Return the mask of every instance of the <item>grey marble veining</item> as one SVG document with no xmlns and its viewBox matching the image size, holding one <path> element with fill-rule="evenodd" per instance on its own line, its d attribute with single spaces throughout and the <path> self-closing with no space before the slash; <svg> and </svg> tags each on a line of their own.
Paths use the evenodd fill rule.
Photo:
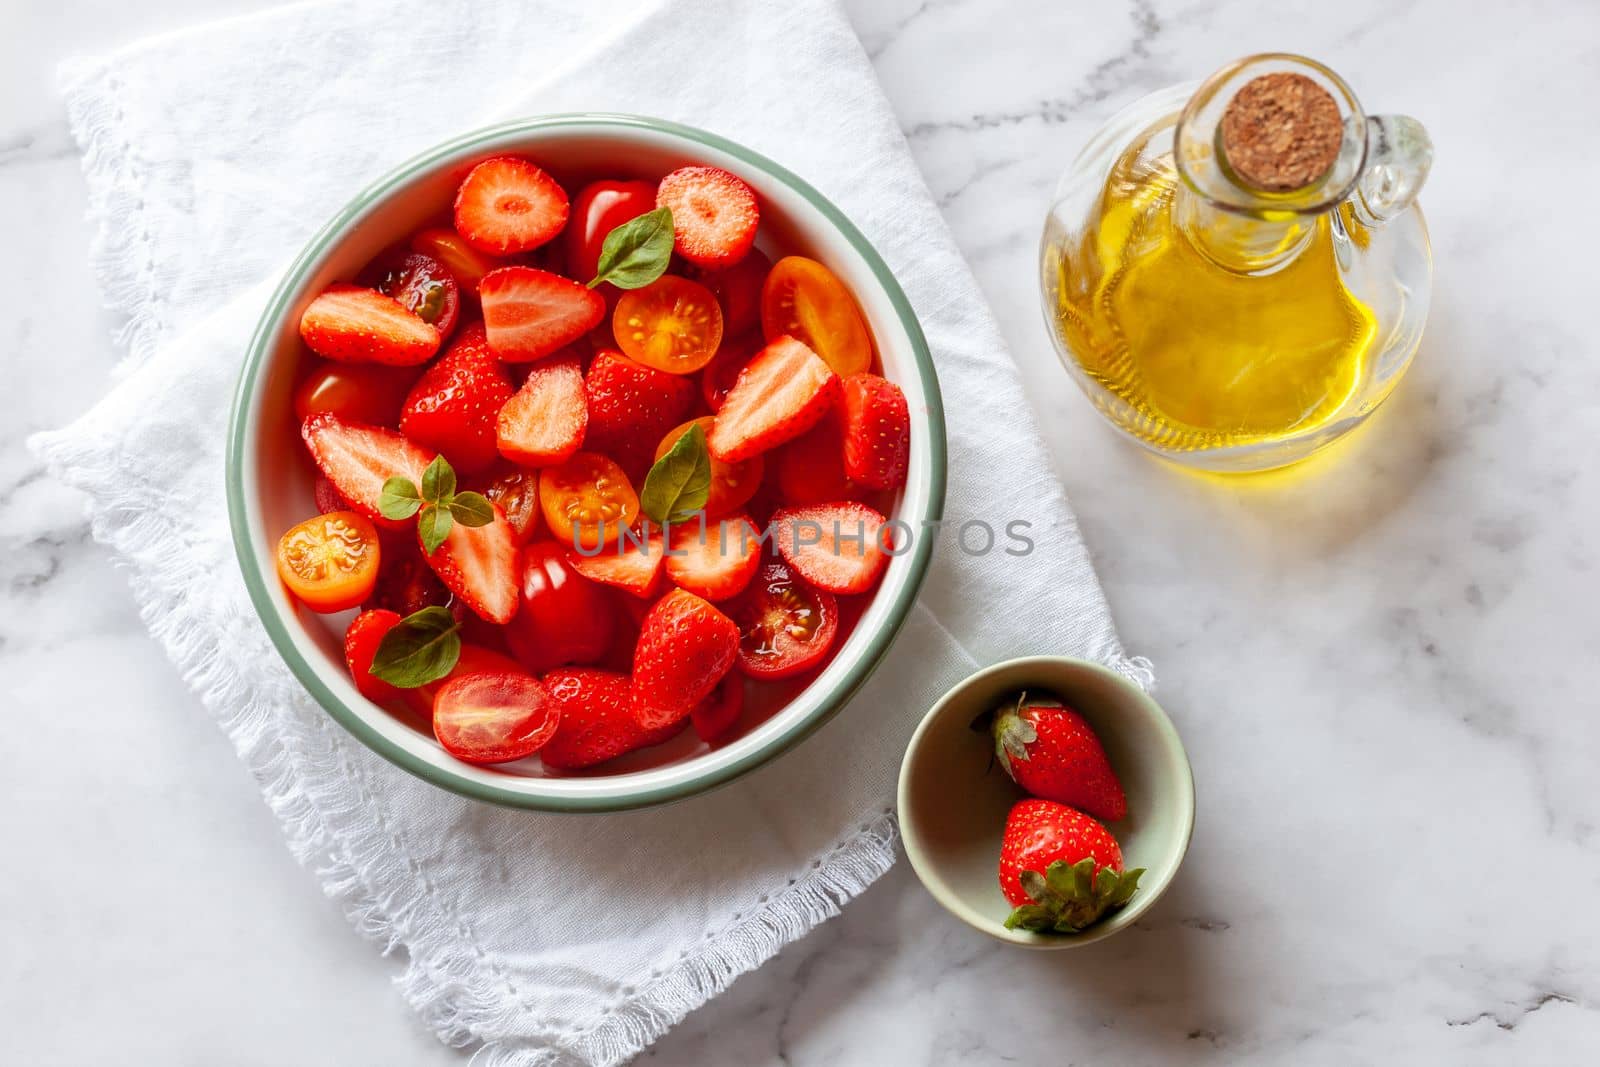
<svg viewBox="0 0 1600 1067">
<path fill-rule="evenodd" d="M 1007 952 L 945 918 L 902 865 L 843 913 L 685 1021 L 643 1059 L 656 1065 L 1118 1063 L 1585 1063 L 1600 1059 L 1600 844 L 1599 703 L 1600 383 L 1588 252 L 1600 239 L 1586 183 L 1600 168 L 1594 99 L 1600 92 L 1600 17 L 1592 4 L 1463 5 L 1447 0 L 1284 5 L 1260 0 L 1048 5 L 1018 0 L 850 0 L 852 15 L 924 170 L 1019 360 L 1129 647 L 1151 657 L 1196 769 L 1201 813 L 1189 861 L 1164 900 L 1132 932 L 1076 953 Z M 20 5 L 0 46 L 0 196 L 11 206 L 0 291 L 16 295 L 0 324 L 0 675 L 10 696 L 1 817 L 1 1061 L 25 1063 L 463 1063 L 418 1026 L 386 979 L 394 969 L 354 936 L 290 858 L 252 783 L 141 627 L 121 577 L 88 538 L 79 498 L 45 478 L 21 444 L 28 432 L 70 420 L 109 384 L 113 359 L 89 272 L 82 186 L 50 76 L 58 59 L 206 17 L 261 7 L 257 0 Z M 1348 444 L 1292 476 L 1257 482 L 1205 482 L 1160 467 L 1112 437 L 1060 372 L 1039 324 L 1033 255 L 1055 178 L 1098 124 L 1137 95 L 1269 48 L 1310 52 L 1342 71 L 1371 110 L 1410 112 L 1427 122 L 1439 152 L 1424 201 L 1439 263 L 1432 318 L 1417 365 L 1381 414 Z"/>
</svg>

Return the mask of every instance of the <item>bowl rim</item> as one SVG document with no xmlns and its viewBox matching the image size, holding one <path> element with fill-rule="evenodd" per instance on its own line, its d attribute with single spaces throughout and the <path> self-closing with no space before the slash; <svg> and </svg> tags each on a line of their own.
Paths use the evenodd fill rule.
<svg viewBox="0 0 1600 1067">
<path fill-rule="evenodd" d="M 1118 671 L 1101 662 L 1069 656 L 1033 655 L 999 661 L 968 675 L 939 697 L 920 721 L 907 744 L 897 780 L 896 803 L 903 847 L 919 882 L 942 908 L 971 928 L 1004 943 L 1030 949 L 1047 950 L 1078 948 L 1108 938 L 1128 927 L 1159 900 L 1175 878 L 1192 843 L 1196 814 L 1196 797 L 1192 766 L 1186 749 L 1171 718 L 1146 690 Z M 1160 882 L 1140 884 L 1140 891 L 1128 905 L 1077 935 L 1046 935 L 1005 928 L 1002 922 L 971 907 L 943 884 L 936 889 L 937 867 L 923 850 L 918 832 L 905 816 L 908 807 L 910 767 L 933 722 L 942 717 L 962 693 L 999 673 L 1027 670 L 1043 666 L 1069 667 L 1109 679 L 1131 701 L 1142 706 L 1162 737 L 1180 757 L 1181 774 L 1178 785 L 1183 807 L 1183 826 L 1175 863 Z"/>
<path fill-rule="evenodd" d="M 531 789 L 514 790 L 478 780 L 415 756 L 383 735 L 324 683 L 317 668 L 300 653 L 269 590 L 270 579 L 252 547 L 243 473 L 255 450 L 248 431 L 258 380 L 271 361 L 273 342 L 294 294 L 361 216 L 427 171 L 479 151 L 493 151 L 517 137 L 554 129 L 585 129 L 605 133 L 642 131 L 674 137 L 724 153 L 786 186 L 810 204 L 860 256 L 882 290 L 905 333 L 922 388 L 927 417 L 930 477 L 923 523 L 942 519 L 947 483 L 947 440 L 942 398 L 930 349 L 911 304 L 884 260 L 860 230 L 833 203 L 791 170 L 739 143 L 695 127 L 644 115 L 600 112 L 568 112 L 514 120 L 475 129 L 418 153 L 367 185 L 312 236 L 285 271 L 257 320 L 230 404 L 224 469 L 231 539 L 252 605 L 282 659 L 319 705 L 362 744 L 410 774 L 454 793 L 503 806 L 557 812 L 605 812 L 643 808 L 687 798 L 730 782 L 790 750 L 836 715 L 876 670 L 901 629 L 927 575 L 935 538 L 916 537 L 908 578 L 887 610 L 884 627 L 869 636 L 860 658 L 812 711 L 736 761 L 664 784 L 585 795 L 550 794 Z"/>
</svg>

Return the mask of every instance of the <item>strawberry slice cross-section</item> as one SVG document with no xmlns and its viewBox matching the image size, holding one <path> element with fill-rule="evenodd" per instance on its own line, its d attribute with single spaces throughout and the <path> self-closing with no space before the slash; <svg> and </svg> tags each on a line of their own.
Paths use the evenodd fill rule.
<svg viewBox="0 0 1600 1067">
<path fill-rule="evenodd" d="M 707 445 L 713 457 L 729 462 L 745 459 L 791 440 L 808 431 L 835 407 L 840 391 L 839 378 L 817 354 L 797 339 L 783 335 L 766 346 L 743 370 L 718 411 Z"/>
<path fill-rule="evenodd" d="M 418 446 L 393 430 L 346 422 L 328 412 L 309 416 L 302 425 L 302 437 L 319 469 L 349 506 L 382 528 L 400 530 L 412 525 L 411 520 L 394 520 L 383 517 L 379 509 L 379 500 L 384 482 L 391 477 L 405 477 L 420 486 L 423 473 L 434 458 L 434 453 Z"/>
</svg>

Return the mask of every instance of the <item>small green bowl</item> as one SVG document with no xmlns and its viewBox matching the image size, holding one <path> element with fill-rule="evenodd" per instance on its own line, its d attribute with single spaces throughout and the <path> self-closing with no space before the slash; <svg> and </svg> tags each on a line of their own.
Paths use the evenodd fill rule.
<svg viewBox="0 0 1600 1067">
<path fill-rule="evenodd" d="M 763 242 L 822 261 L 851 288 L 872 331 L 883 372 L 906 392 L 912 425 L 908 479 L 890 509 L 891 517 L 919 531 L 942 514 L 946 475 L 946 438 L 933 358 L 908 300 L 879 254 L 842 212 L 802 179 L 764 156 L 706 131 L 643 116 L 570 113 L 522 120 L 469 133 L 408 161 L 361 192 L 316 234 L 287 271 L 265 309 L 249 347 L 233 404 L 227 456 L 228 507 L 235 549 L 255 609 L 287 665 L 315 699 L 361 742 L 410 774 L 464 795 L 507 806 L 566 812 L 614 811 L 676 801 L 733 780 L 798 744 L 841 709 L 884 657 L 914 600 L 929 564 L 934 538 L 922 537 L 890 561 L 880 586 L 865 602 L 861 619 L 822 671 L 781 709 L 713 747 L 688 734 L 586 774 L 551 775 L 534 759 L 491 767 L 469 766 L 448 756 L 425 725 L 395 717 L 356 692 L 343 661 L 342 636 L 348 616 L 312 616 L 290 600 L 274 572 L 274 547 L 283 530 L 312 514 L 312 476 L 290 407 L 294 383 L 306 356 L 297 328 L 303 308 L 330 282 L 349 278 L 394 240 L 445 213 L 464 174 L 485 157 L 526 153 L 572 187 L 594 177 L 656 177 L 686 164 L 711 164 L 736 172 L 754 188 L 761 202 Z"/>
<path fill-rule="evenodd" d="M 1101 940 L 1134 923 L 1166 890 L 1184 858 L 1194 825 L 1195 799 L 1191 769 L 1178 733 L 1164 711 L 1136 684 L 1102 665 L 1072 658 L 1043 656 L 1008 660 L 977 672 L 951 689 L 934 705 L 911 738 L 901 768 L 898 790 L 899 819 L 905 850 L 920 880 L 940 904 L 966 924 L 998 940 L 1032 949 L 1077 948 Z M 1011 805 L 1026 796 L 993 761 L 989 734 L 971 730 L 972 721 L 1007 695 L 1021 689 L 1060 697 L 1087 719 L 1103 744 L 1128 796 L 1129 815 L 1110 827 L 1122 847 L 1125 867 L 1147 869 L 1128 905 L 1076 935 L 1042 935 L 1003 926 L 1012 909 L 1000 889 L 997 873 L 1003 828 Z"/>
</svg>

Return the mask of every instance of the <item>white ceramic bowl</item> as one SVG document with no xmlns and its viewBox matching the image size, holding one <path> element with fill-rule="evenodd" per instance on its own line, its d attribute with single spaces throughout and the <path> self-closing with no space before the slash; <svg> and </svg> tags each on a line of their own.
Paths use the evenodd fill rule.
<svg viewBox="0 0 1600 1067">
<path fill-rule="evenodd" d="M 826 264 L 853 291 L 872 330 L 884 374 L 905 390 L 912 420 L 909 478 L 890 515 L 917 529 L 942 513 L 945 482 L 945 432 L 937 381 L 927 346 L 908 302 L 883 261 L 849 220 L 804 181 L 755 152 L 704 131 L 639 116 L 579 114 L 531 119 L 481 130 L 435 148 L 398 168 L 361 193 L 313 238 L 283 278 L 257 326 L 234 400 L 227 461 L 230 517 L 237 554 L 256 609 L 288 666 L 324 708 L 366 745 L 407 771 L 447 789 L 499 804 L 560 811 L 612 810 L 667 802 L 725 783 L 791 747 L 840 710 L 885 654 L 916 595 L 932 552 L 931 538 L 916 538 L 913 549 L 892 559 L 859 623 L 820 675 L 782 709 L 731 741 L 710 748 L 687 733 L 671 744 L 580 776 L 547 775 L 536 759 L 495 767 L 470 766 L 447 755 L 430 733 L 365 700 L 352 685 L 341 654 L 346 614 L 324 618 L 299 609 L 281 588 L 272 560 L 281 531 L 311 514 L 313 476 L 292 415 L 291 394 L 305 353 L 296 328 L 304 306 L 331 282 L 349 279 L 380 250 L 446 210 L 463 175 L 479 160 L 504 153 L 526 154 L 571 188 L 596 177 L 657 177 L 690 162 L 717 165 L 742 176 L 761 198 L 762 245 L 809 256 Z"/>
</svg>

